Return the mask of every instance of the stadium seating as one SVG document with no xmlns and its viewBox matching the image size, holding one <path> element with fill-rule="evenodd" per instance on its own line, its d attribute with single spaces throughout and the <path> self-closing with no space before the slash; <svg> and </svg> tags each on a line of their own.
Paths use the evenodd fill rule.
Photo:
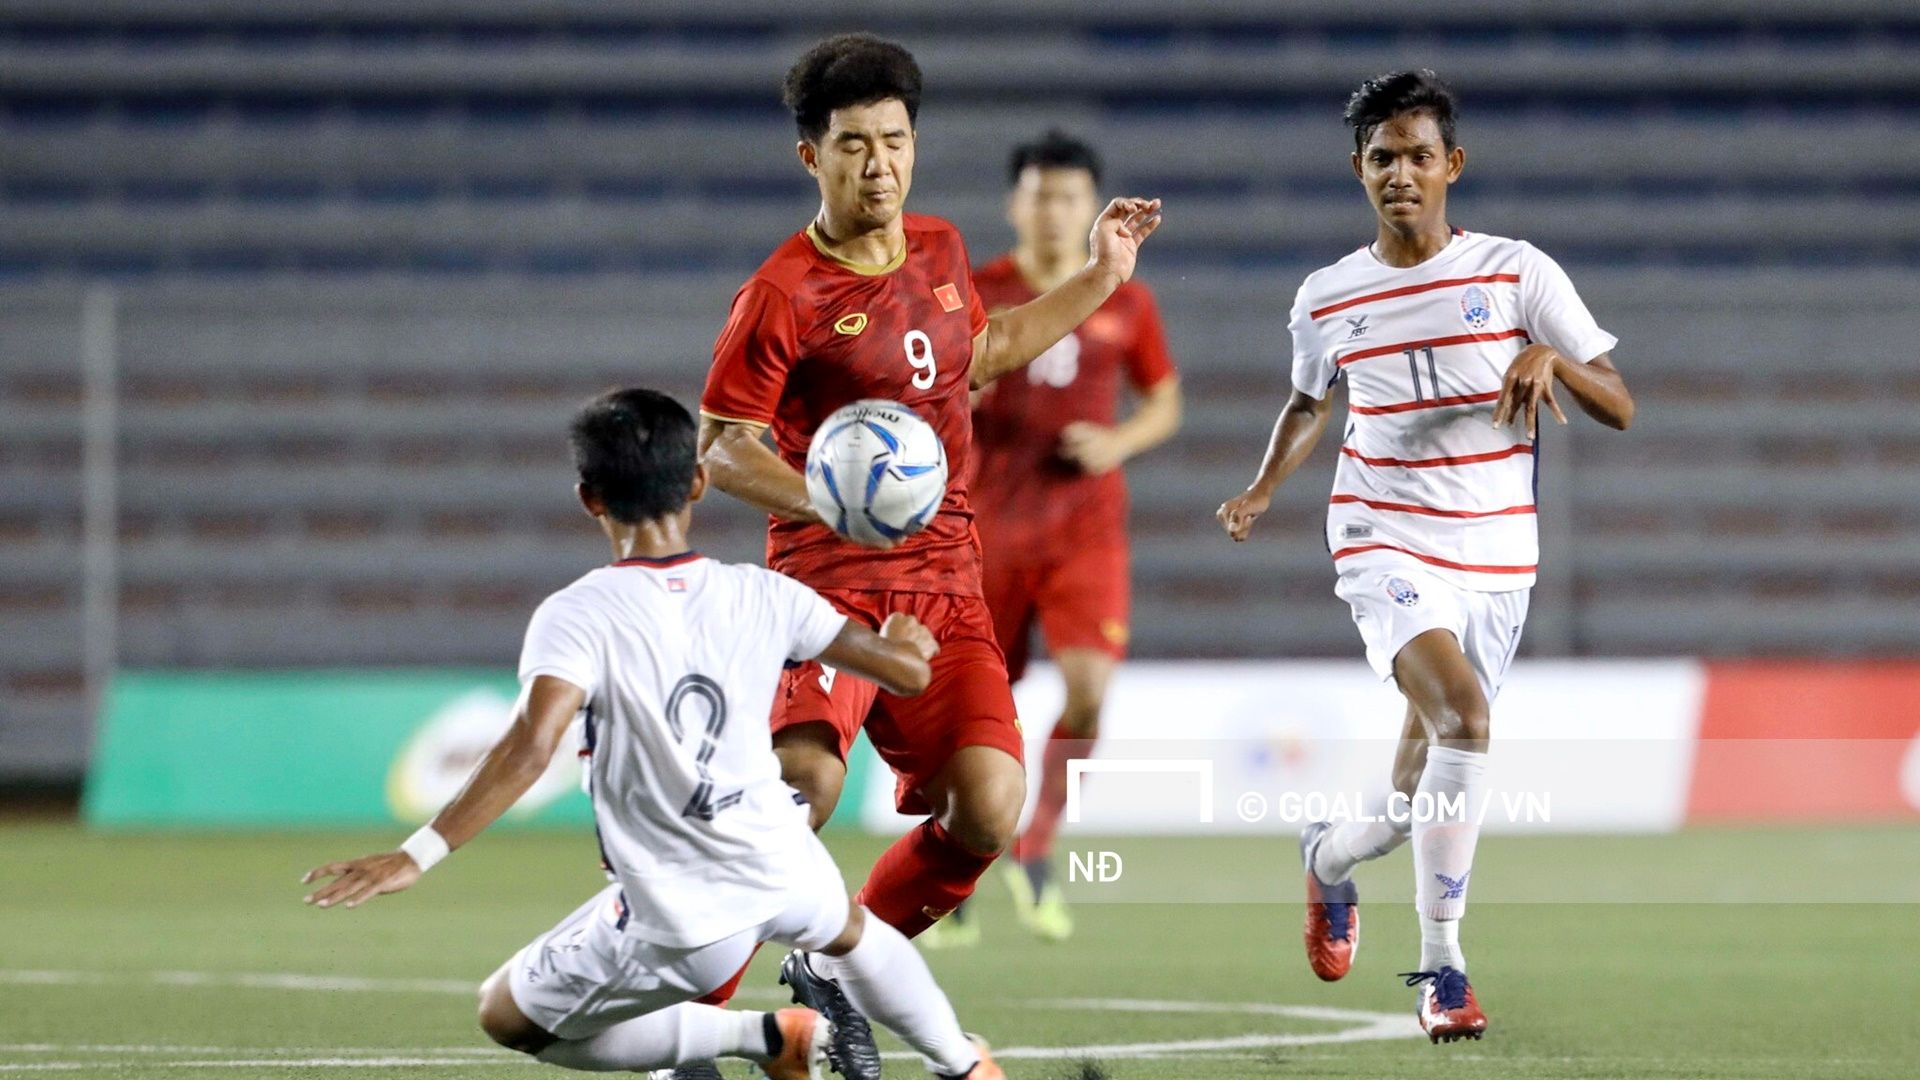
<svg viewBox="0 0 1920 1080">
<path fill-rule="evenodd" d="M 1550 654 L 1873 653 L 1911 645 L 1920 560 L 1920 387 L 1912 362 L 1920 266 L 1920 13 L 1898 4 L 1780 0 L 1747 5 L 1440 0 L 1381 27 L 1347 3 L 1169 5 L 1138 0 L 810 5 L 386 0 L 103 0 L 87 5 L 17 0 L 0 13 L 0 612 L 0 736 L 12 771 L 69 776 L 87 745 L 79 675 L 80 309 L 90 284 L 112 290 L 120 371 L 121 661 L 128 666 L 508 664 L 531 604 L 604 554 L 570 501 L 560 430 L 571 404 L 611 383 L 644 382 L 694 397 L 731 289 L 813 206 L 776 93 L 786 63 L 819 33 L 864 24 L 908 40 L 928 67 L 915 209 L 952 216 L 984 257 L 1001 244 L 1005 148 L 1056 124 L 1094 139 L 1108 155 L 1111 188 L 1166 196 L 1169 218 L 1142 265 L 1161 298 L 1190 392 L 1189 424 L 1175 443 L 1134 466 L 1138 652 L 1170 656 L 1358 655 L 1319 540 L 1330 445 L 1246 547 L 1218 536 L 1211 510 L 1248 478 L 1286 386 L 1286 310 L 1300 275 L 1367 240 L 1370 213 L 1348 173 L 1339 107 L 1358 78 L 1397 66 L 1435 66 L 1463 91 L 1469 164 L 1453 217 L 1467 228 L 1530 237 L 1563 262 L 1609 329 L 1642 404 L 1634 432 L 1548 431 L 1541 460 L 1545 565 L 1529 647 Z M 760 519 L 719 497 L 698 525 L 708 552 L 754 558 Z"/>
</svg>

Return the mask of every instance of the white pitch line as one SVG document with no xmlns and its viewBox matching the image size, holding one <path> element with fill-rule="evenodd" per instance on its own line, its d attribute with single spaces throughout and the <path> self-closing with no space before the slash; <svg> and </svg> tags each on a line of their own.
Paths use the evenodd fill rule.
<svg viewBox="0 0 1920 1080">
<path fill-rule="evenodd" d="M 185 1045 L 167 1044 L 83 1044 L 20 1043 L 0 1045 L 0 1053 L 165 1054 L 200 1054 L 312 1056 L 339 1055 L 399 1056 L 428 1054 L 519 1058 L 514 1052 L 495 1046 L 409 1047 L 366 1047 L 312 1046 L 306 1047 Z"/>
<path fill-rule="evenodd" d="M 113 1063 L 118 1069 L 243 1068 L 305 1069 L 322 1068 L 379 1068 L 427 1066 L 517 1065 L 524 1063 L 518 1060 L 477 1059 L 473 1057 L 388 1056 L 361 1058 L 329 1057 L 192 1060 Z M 100 1068 L 103 1063 L 98 1061 L 82 1062 L 59 1061 L 18 1064 L 0 1064 L 0 1073 L 16 1072 L 65 1071 Z"/>
<path fill-rule="evenodd" d="M 0 969 L 0 984 L 93 986 L 97 985 L 122 986 L 138 982 L 175 987 L 206 987 L 328 992 L 379 992 L 474 996 L 480 980 L 452 979 L 386 978 L 284 973 L 240 973 L 181 971 L 119 972 L 66 970 Z M 786 1001 L 786 993 L 773 988 L 749 987 L 741 989 L 735 996 L 743 1000 Z"/>
<path fill-rule="evenodd" d="M 1009 1046 L 995 1050 L 997 1056 L 1009 1059 L 1138 1058 L 1202 1054 L 1421 1037 L 1418 1023 L 1408 1014 L 1262 1002 L 1213 1002 L 1109 998 L 1030 999 L 1026 1004 L 1042 1008 L 1085 1011 L 1268 1016 L 1349 1025 L 1339 1030 L 1061 1047 Z M 374 991 L 471 994 L 474 984 L 460 979 L 385 979 L 337 976 L 166 971 L 137 974 L 77 971 L 0 970 L 0 982 L 74 985 L 123 984 L 132 979 L 173 986 L 205 986 L 306 991 Z M 278 1057 L 200 1062 L 144 1062 L 145 1067 L 365 1067 L 368 1061 L 395 1066 L 438 1064 L 498 1064 L 518 1061 L 518 1057 L 475 1057 L 502 1053 L 491 1049 L 366 1051 L 349 1048 L 317 1048 L 311 1051 L 244 1048 L 131 1046 L 96 1051 L 103 1053 L 208 1053 L 283 1054 L 308 1052 L 325 1055 L 305 1058 Z M 0 1072 L 68 1069 L 77 1066 L 64 1061 L 0 1065 Z M 84 1047 L 61 1047 L 54 1044 L 16 1044 L 24 1052 L 88 1052 Z M 741 998 L 782 998 L 776 990 L 757 990 Z M 916 1057 L 911 1053 L 889 1053 L 887 1057 Z M 384 1056 L 338 1056 L 373 1053 Z"/>
</svg>

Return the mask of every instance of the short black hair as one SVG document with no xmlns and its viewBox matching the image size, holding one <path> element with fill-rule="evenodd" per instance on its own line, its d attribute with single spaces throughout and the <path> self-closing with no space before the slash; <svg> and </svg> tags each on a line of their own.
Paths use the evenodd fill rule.
<svg viewBox="0 0 1920 1080">
<path fill-rule="evenodd" d="M 1434 119 L 1440 131 L 1445 148 L 1450 152 L 1455 146 L 1455 124 L 1457 105 L 1453 90 L 1431 70 L 1421 69 L 1388 73 L 1366 81 L 1353 93 L 1345 109 L 1344 121 L 1353 128 L 1356 151 L 1363 151 L 1368 139 L 1381 124 L 1395 117 L 1411 113 L 1426 113 Z"/>
<path fill-rule="evenodd" d="M 579 483 L 604 504 L 609 515 L 619 522 L 633 524 L 664 517 L 682 510 L 689 502 L 697 461 L 697 427 L 686 408 L 667 394 L 641 388 L 610 390 L 581 407 L 570 424 L 570 445 Z"/>
<path fill-rule="evenodd" d="M 904 104 L 911 123 L 916 121 L 922 90 L 922 73 L 912 54 L 900 44 L 865 33 L 848 33 L 825 39 L 807 51 L 790 69 L 785 79 L 783 101 L 792 112 L 802 139 L 815 143 L 825 134 L 832 111 L 896 98 Z"/>
<path fill-rule="evenodd" d="M 1015 147 L 1009 158 L 1009 183 L 1016 186 L 1027 167 L 1083 169 L 1089 173 L 1096 187 L 1100 184 L 1102 176 L 1102 163 L 1097 153 L 1088 143 L 1073 137 L 1058 129 L 1051 129 L 1038 139 L 1025 142 Z"/>
</svg>

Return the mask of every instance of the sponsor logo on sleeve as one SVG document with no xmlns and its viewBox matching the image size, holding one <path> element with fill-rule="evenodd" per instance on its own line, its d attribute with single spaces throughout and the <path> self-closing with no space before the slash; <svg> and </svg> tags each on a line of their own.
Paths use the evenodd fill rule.
<svg viewBox="0 0 1920 1080">
<path fill-rule="evenodd" d="M 933 293 L 944 311 L 950 313 L 962 309 L 963 303 L 956 285 L 952 283 L 946 283 L 935 287 Z"/>
</svg>

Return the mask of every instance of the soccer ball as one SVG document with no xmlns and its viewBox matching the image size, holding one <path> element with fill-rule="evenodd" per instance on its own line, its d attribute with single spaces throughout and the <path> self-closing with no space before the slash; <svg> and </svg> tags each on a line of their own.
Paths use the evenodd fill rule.
<svg viewBox="0 0 1920 1080">
<path fill-rule="evenodd" d="M 936 514 L 945 494 L 948 468 L 944 447 L 932 427 L 905 406 L 885 399 L 860 400 L 836 410 L 815 432 L 806 459 L 805 477 L 811 504 L 829 526 L 842 536 L 866 546 L 881 547 L 904 539 L 921 530 Z"/>
</svg>

